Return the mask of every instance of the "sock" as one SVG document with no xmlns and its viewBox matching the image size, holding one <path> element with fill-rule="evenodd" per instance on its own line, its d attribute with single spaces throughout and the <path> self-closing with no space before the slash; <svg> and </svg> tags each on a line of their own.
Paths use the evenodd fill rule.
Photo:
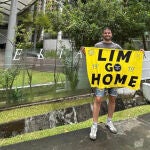
<svg viewBox="0 0 150 150">
<path fill-rule="evenodd" d="M 108 117 L 107 120 L 107 122 L 109 122 L 113 119 Z"/>
<path fill-rule="evenodd" d="M 93 122 L 93 126 L 97 127 L 98 122 L 97 124 L 97 122 Z"/>
</svg>

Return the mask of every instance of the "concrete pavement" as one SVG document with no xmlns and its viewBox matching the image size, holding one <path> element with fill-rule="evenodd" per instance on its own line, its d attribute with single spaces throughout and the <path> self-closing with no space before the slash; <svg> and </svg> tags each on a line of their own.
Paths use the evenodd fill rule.
<svg viewBox="0 0 150 150">
<path fill-rule="evenodd" d="M 4 147 L 1 147 L 0 150 L 149 150 L 150 148 L 150 113 L 137 117 L 139 118 L 136 118 L 115 122 L 115 124 L 118 130 L 118 134 L 113 134 L 109 132 L 107 128 L 105 127 L 104 123 L 100 123 L 97 136 L 97 140 L 92 142 L 89 138 L 89 134 L 90 128 L 83 129 L 75 131 L 49 137 L 47 137 L 42 139 L 30 141 Z"/>
</svg>

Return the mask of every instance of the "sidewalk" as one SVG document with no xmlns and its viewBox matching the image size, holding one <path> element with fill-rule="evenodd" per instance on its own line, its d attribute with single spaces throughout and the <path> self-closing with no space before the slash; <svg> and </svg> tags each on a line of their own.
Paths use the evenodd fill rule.
<svg viewBox="0 0 150 150">
<path fill-rule="evenodd" d="M 80 130 L 67 133 L 54 136 L 48 137 L 42 139 L 26 142 L 8 146 L 4 147 L 1 147 L 0 150 L 149 150 L 150 148 L 150 113 L 137 117 L 139 118 L 135 118 L 118 122 L 114 122 L 118 130 L 118 134 L 113 134 L 109 132 L 103 123 L 100 124 L 99 127 L 97 139 L 96 141 L 91 141 L 89 138 L 89 134 L 90 128 L 82 129 Z"/>
</svg>

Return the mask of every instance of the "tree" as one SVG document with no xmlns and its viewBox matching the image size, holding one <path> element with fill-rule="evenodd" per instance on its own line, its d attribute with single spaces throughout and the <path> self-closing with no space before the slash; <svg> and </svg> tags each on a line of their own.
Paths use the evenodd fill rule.
<svg viewBox="0 0 150 150">
<path fill-rule="evenodd" d="M 62 15 L 58 15 L 58 11 L 49 12 L 50 19 L 53 25 L 53 30 L 54 30 L 58 31 L 62 29 L 63 33 L 67 33 L 69 37 L 70 38 L 75 41 L 78 50 L 81 45 L 92 46 L 96 43 L 96 42 L 100 40 L 101 32 L 104 27 L 109 26 L 113 31 L 113 40 L 122 45 L 123 46 L 125 42 L 128 42 L 130 38 L 136 37 L 140 37 L 144 32 L 145 30 L 149 30 L 149 24 L 148 26 L 149 21 L 150 11 L 149 6 L 146 5 L 150 2 L 141 1 L 143 2 L 131 0 L 130 1 L 120 0 L 96 0 L 90 1 L 90 0 L 85 3 L 83 3 L 79 0 L 78 0 L 76 5 L 64 5 Z"/>
<path fill-rule="evenodd" d="M 130 19 L 130 23 L 132 23 L 132 27 L 130 31 L 129 33 L 128 31 L 128 37 L 132 38 L 134 37 L 138 37 L 142 39 L 143 41 L 144 48 L 146 51 L 147 47 L 146 46 L 144 33 L 147 31 L 150 31 L 150 25 L 149 27 L 150 17 L 150 1 L 148 0 L 131 0 L 126 2 L 127 5 L 128 6 L 124 7 L 124 12 L 125 12 L 127 17 Z"/>
<path fill-rule="evenodd" d="M 40 35 L 42 28 L 49 29 L 49 31 L 51 27 L 51 23 L 48 16 L 42 12 L 37 13 L 36 17 L 35 15 L 34 17 L 33 14 L 29 12 L 27 13 L 26 13 L 19 17 L 19 24 L 20 24 L 17 28 L 16 30 L 17 34 L 17 48 L 29 48 L 33 47 L 32 34 L 36 32 L 36 42 L 40 42 Z"/>
<path fill-rule="evenodd" d="M 55 12 L 50 13 L 51 22 L 53 22 L 54 30 L 57 29 L 61 30 L 65 33 L 67 33 L 72 40 L 75 40 L 77 48 L 78 48 L 82 45 L 86 45 L 88 46 L 92 45 L 97 41 L 100 39 L 100 32 L 103 27 L 109 25 L 109 20 L 105 18 L 110 18 L 111 15 L 115 13 L 115 10 L 109 9 L 113 6 L 115 6 L 114 2 L 110 2 L 109 5 L 103 0 L 101 2 L 97 0 L 93 0 L 95 1 L 90 1 L 86 3 L 85 4 L 80 1 L 77 2 L 77 6 L 71 7 L 73 6 L 69 5 L 64 6 L 63 11 L 61 16 L 57 16 L 59 15 Z M 54 18 L 57 18 L 57 21 L 52 21 L 56 19 Z M 113 16 L 112 19 L 113 21 Z"/>
</svg>

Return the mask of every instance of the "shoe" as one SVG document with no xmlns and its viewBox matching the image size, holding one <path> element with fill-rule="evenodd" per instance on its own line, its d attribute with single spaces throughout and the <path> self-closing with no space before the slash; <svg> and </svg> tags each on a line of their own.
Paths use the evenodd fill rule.
<svg viewBox="0 0 150 150">
<path fill-rule="evenodd" d="M 108 121 L 106 124 L 106 126 L 110 131 L 111 132 L 115 134 L 117 133 L 117 130 L 114 126 L 112 121 Z"/>
<path fill-rule="evenodd" d="M 96 140 L 97 132 L 97 126 L 92 125 L 90 135 L 89 136 L 91 140 Z"/>
</svg>

